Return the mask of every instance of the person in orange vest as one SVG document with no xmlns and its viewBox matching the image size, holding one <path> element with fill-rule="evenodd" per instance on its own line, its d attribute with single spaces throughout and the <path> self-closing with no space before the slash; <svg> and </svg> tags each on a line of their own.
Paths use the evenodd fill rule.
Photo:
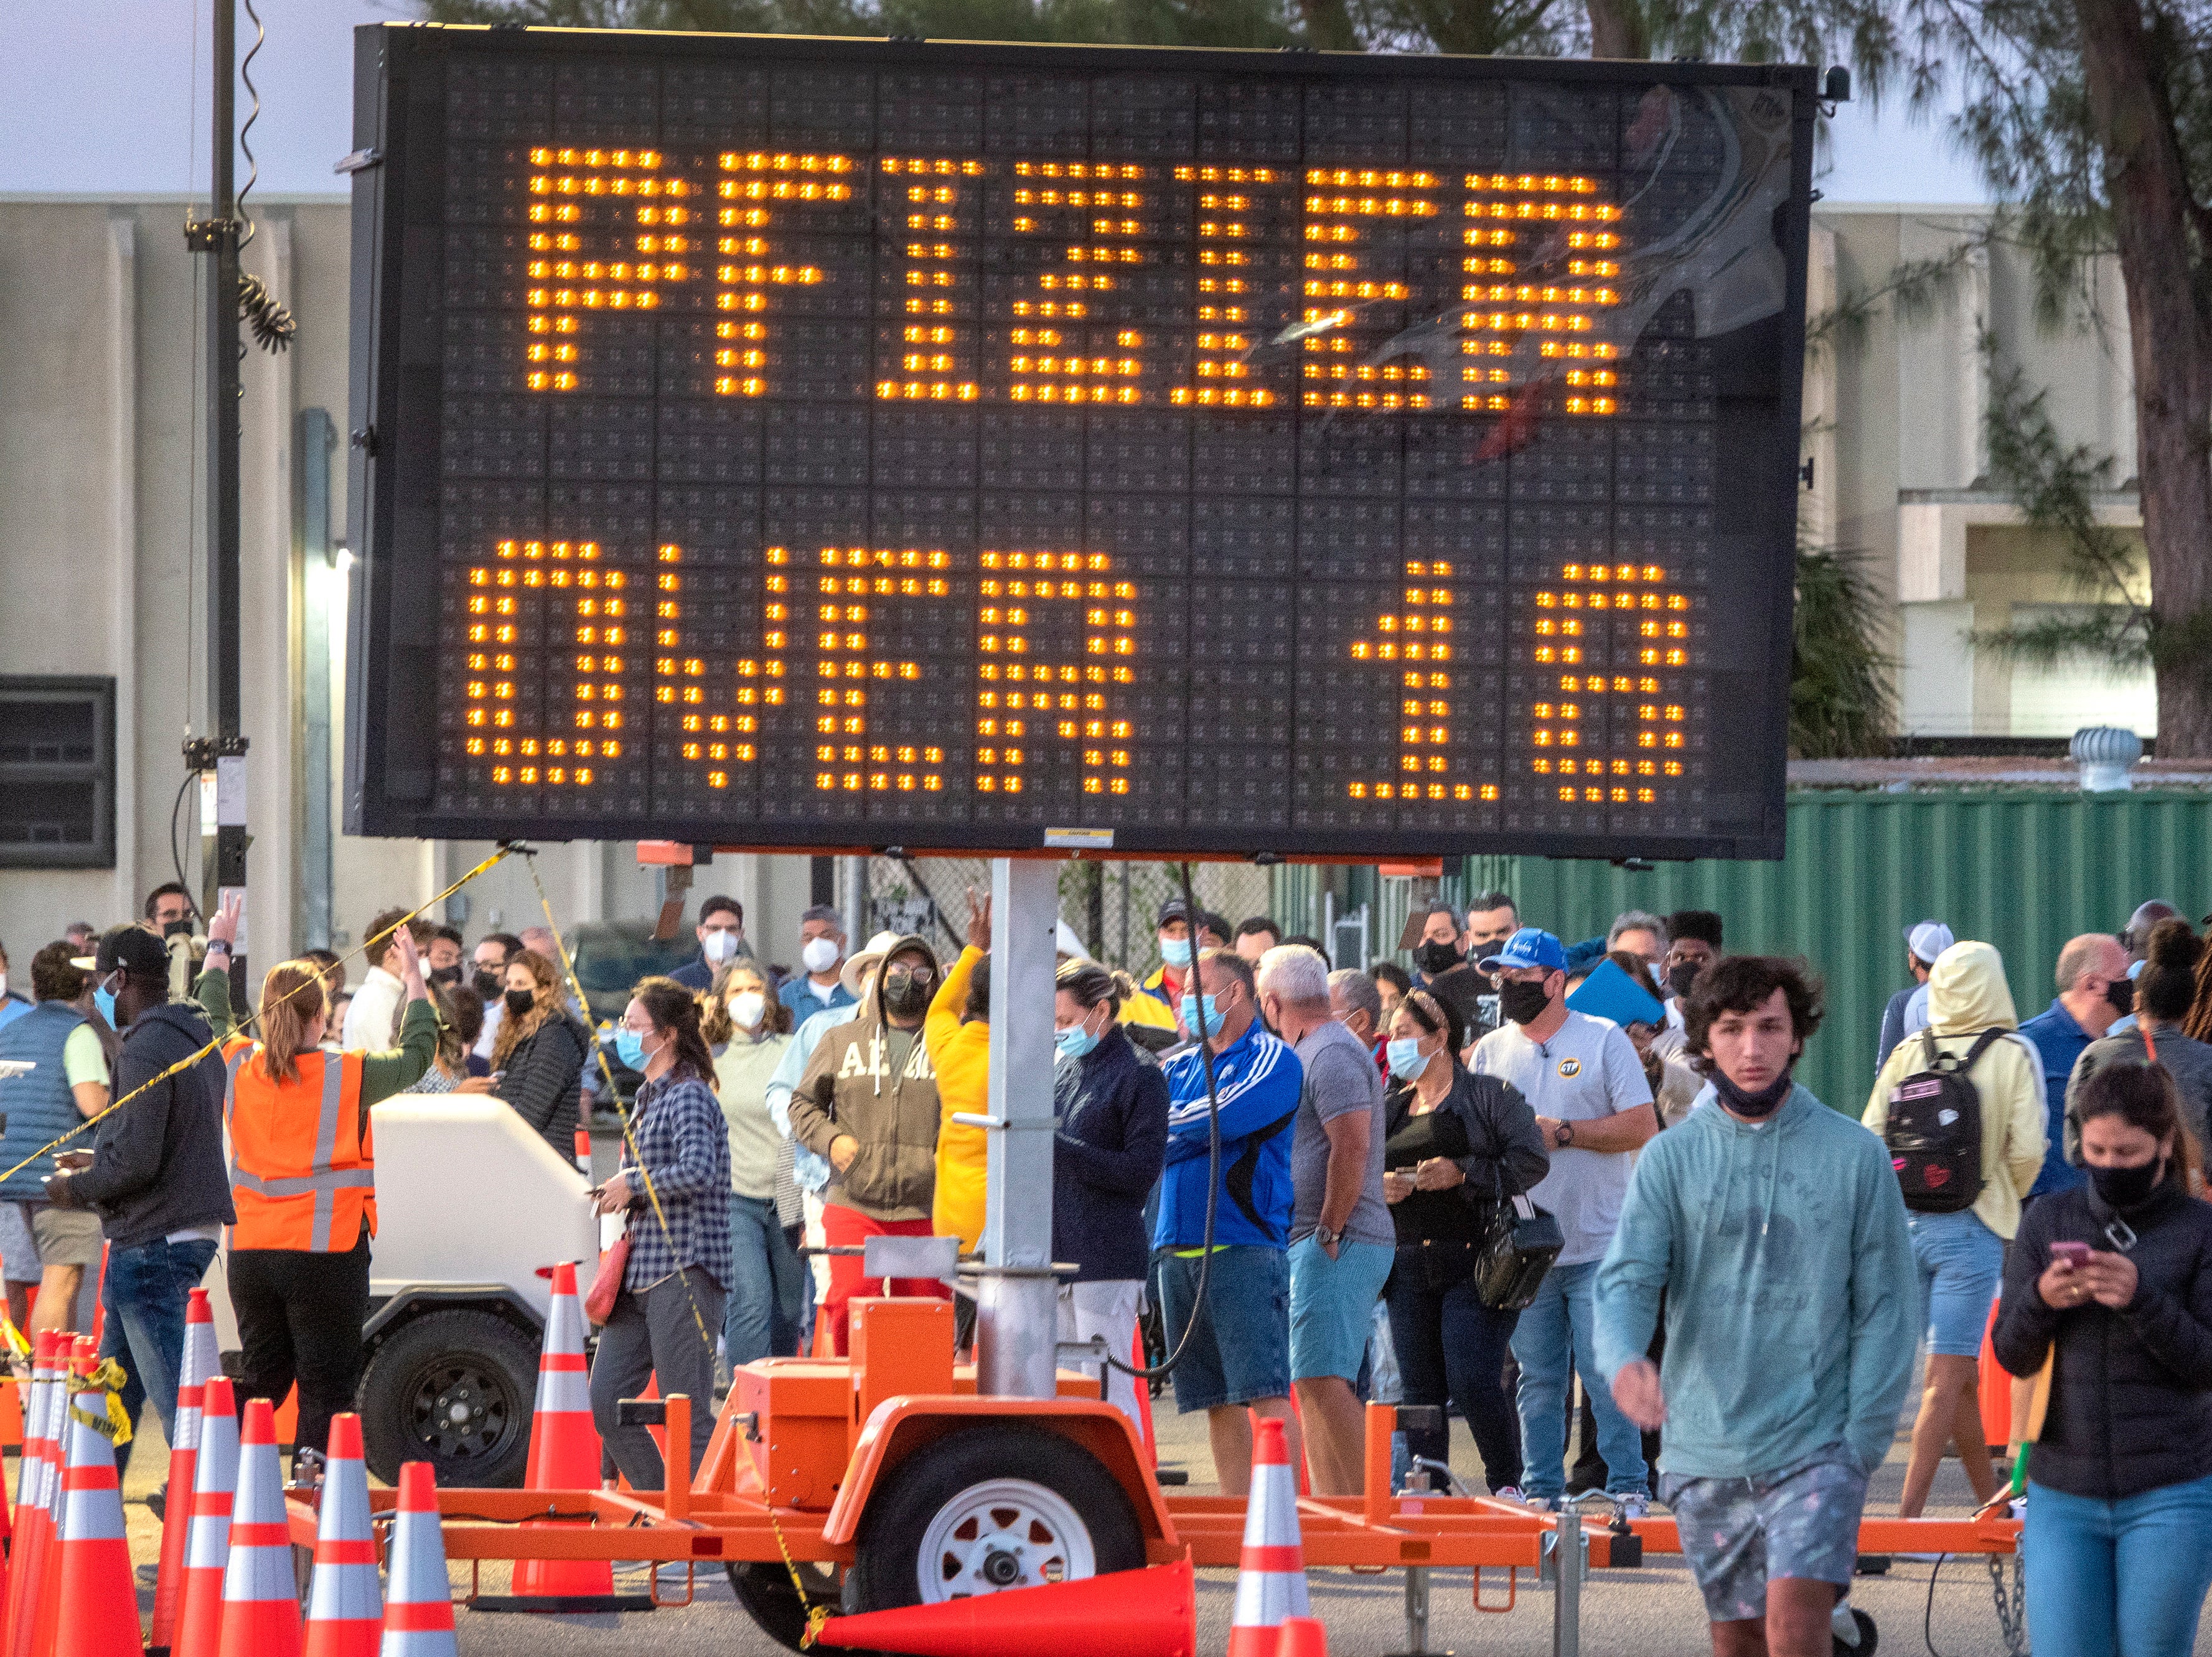
<svg viewBox="0 0 2212 1657">
<path fill-rule="evenodd" d="M 398 1050 L 379 1053 L 323 1051 L 329 1015 L 317 963 L 301 959 L 281 962 L 264 977 L 259 1003 L 260 1042 L 237 1036 L 223 1045 L 228 1081 L 224 1108 L 233 1150 L 233 1199 L 238 1217 L 228 1235 L 227 1278 L 243 1350 L 238 1397 L 280 1402 L 297 1381 L 300 1399 L 292 1475 L 295 1486 L 318 1484 L 331 1417 L 353 1407 L 363 1367 L 362 1326 L 369 1313 L 370 1242 L 377 1225 L 369 1107 L 411 1086 L 428 1068 L 435 1052 L 439 1029 L 412 938 L 404 927 L 396 934 L 404 998 Z"/>
</svg>

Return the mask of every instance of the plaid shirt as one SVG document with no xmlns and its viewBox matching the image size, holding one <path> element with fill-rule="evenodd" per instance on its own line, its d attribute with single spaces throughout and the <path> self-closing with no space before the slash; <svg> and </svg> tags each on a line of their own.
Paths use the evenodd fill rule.
<svg viewBox="0 0 2212 1657">
<path fill-rule="evenodd" d="M 729 1229 L 730 1161 L 726 1123 L 714 1095 L 704 1083 L 686 1075 L 645 1084 L 638 1090 L 630 1135 L 649 1172 L 666 1229 L 641 1190 L 629 1216 L 629 1249 L 623 1286 L 641 1294 L 684 1266 L 726 1285 L 732 1258 Z M 620 1166 L 625 1172 L 636 1166 L 627 1146 Z"/>
</svg>

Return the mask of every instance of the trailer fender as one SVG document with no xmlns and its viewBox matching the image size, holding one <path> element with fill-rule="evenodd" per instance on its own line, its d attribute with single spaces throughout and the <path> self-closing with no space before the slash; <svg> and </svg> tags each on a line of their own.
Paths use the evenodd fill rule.
<svg viewBox="0 0 2212 1657">
<path fill-rule="evenodd" d="M 1093 1456 L 1121 1485 L 1127 1496 L 1154 1562 L 1181 1557 L 1182 1545 L 1133 1426 L 1118 1408 L 1100 1399 L 1037 1399 L 951 1395 L 899 1395 L 880 1402 L 864 1426 L 822 1533 L 824 1541 L 842 1546 L 854 1544 L 873 1484 L 913 1450 L 954 1429 L 1003 1420 L 1060 1433 Z"/>
</svg>

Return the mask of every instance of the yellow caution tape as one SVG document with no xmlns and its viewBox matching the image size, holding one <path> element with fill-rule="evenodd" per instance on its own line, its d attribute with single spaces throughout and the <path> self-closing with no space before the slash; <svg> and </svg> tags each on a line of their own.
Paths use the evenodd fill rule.
<svg viewBox="0 0 2212 1657">
<path fill-rule="evenodd" d="M 33 1356 L 33 1346 L 3 1310 L 0 1310 L 0 1342 L 3 1342 L 8 1350 L 19 1357 Z"/>
<path fill-rule="evenodd" d="M 127 1412 L 120 1403 L 118 1393 L 127 1381 L 126 1374 L 113 1358 L 102 1360 L 91 1373 L 70 1377 L 69 1384 L 72 1398 L 68 1411 L 70 1418 L 92 1429 L 118 1445 L 131 1442 L 132 1433 Z M 98 1413 L 81 1409 L 74 1400 L 74 1396 L 95 1392 L 104 1394 L 105 1411 Z"/>
</svg>

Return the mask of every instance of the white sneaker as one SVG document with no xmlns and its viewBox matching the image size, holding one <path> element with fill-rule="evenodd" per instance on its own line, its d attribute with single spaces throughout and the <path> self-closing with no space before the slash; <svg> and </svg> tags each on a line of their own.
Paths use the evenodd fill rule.
<svg viewBox="0 0 2212 1657">
<path fill-rule="evenodd" d="M 1509 1485 L 1491 1492 L 1492 1499 L 1526 1504 L 1528 1499 L 1521 1487 L 1515 1485 Z"/>
<path fill-rule="evenodd" d="M 1648 1518 L 1650 1502 L 1648 1497 L 1641 1494 L 1626 1496 L 1618 1500 L 1617 1508 L 1620 1516 L 1632 1522 Z"/>
</svg>

